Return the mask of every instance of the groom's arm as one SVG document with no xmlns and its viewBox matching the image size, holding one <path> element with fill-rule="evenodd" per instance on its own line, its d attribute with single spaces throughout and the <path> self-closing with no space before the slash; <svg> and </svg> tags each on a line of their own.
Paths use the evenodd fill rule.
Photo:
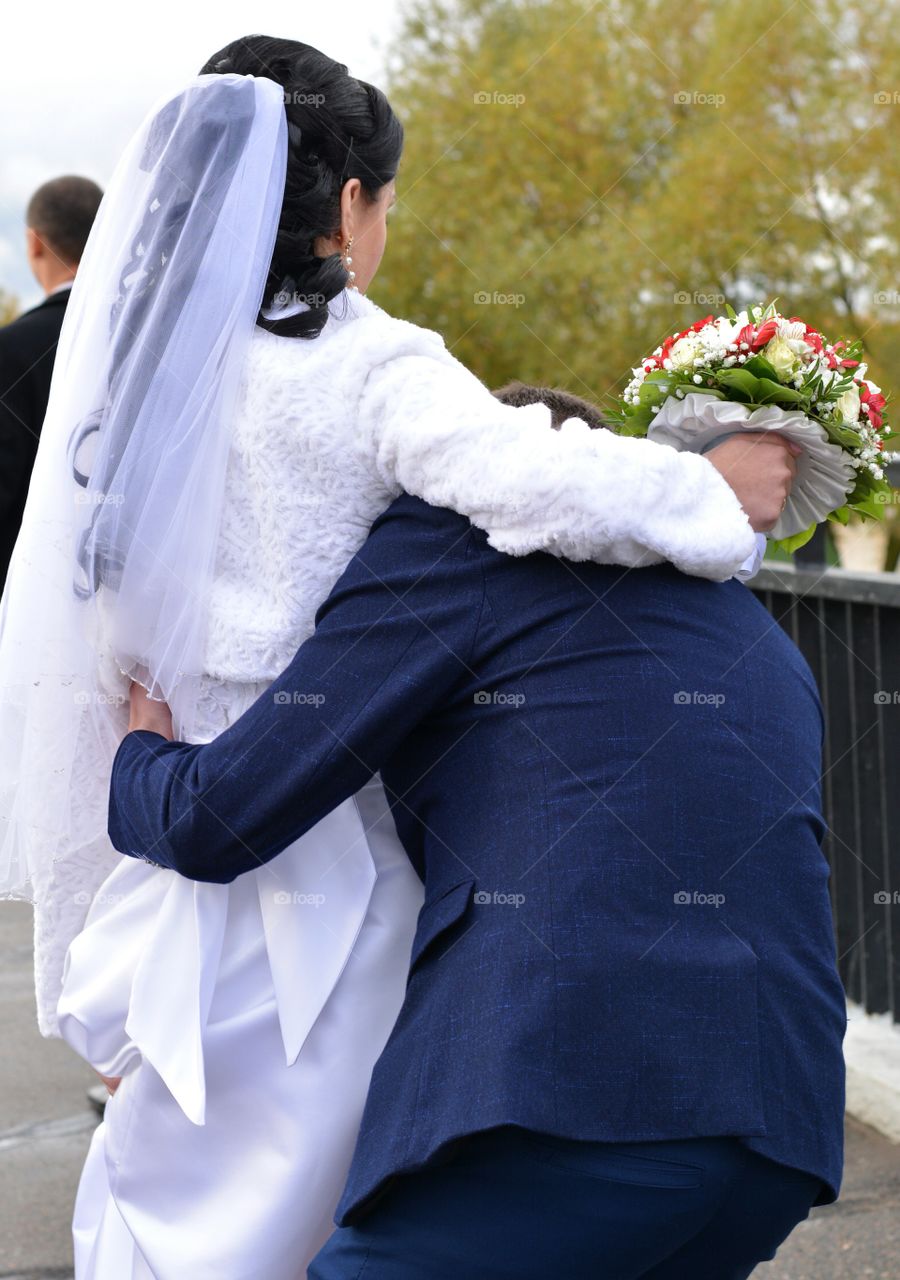
<svg viewBox="0 0 900 1280">
<path fill-rule="evenodd" d="M 365 783 L 425 715 L 467 675 L 484 592 L 480 556 L 467 520 L 402 497 L 377 523 L 320 612 L 315 634 L 303 645 L 280 679 L 232 726 L 210 744 L 195 746 L 169 741 L 155 733 L 138 731 L 125 736 L 113 763 L 108 832 L 118 851 L 169 867 L 192 879 L 226 883 L 270 860 Z"/>
</svg>

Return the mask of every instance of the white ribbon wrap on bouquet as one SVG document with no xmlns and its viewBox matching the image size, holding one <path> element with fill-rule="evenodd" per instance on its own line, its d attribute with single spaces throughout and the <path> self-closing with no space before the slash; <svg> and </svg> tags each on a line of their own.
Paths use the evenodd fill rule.
<svg viewBox="0 0 900 1280">
<path fill-rule="evenodd" d="M 751 410 L 748 406 L 700 392 L 690 392 L 682 398 L 668 396 L 648 429 L 648 438 L 681 451 L 702 453 L 736 433 L 774 431 L 801 447 L 804 453 L 797 459 L 797 476 L 783 513 L 768 536 L 774 540 L 790 537 L 819 522 L 843 504 L 855 484 L 856 470 L 846 451 L 829 441 L 824 428 L 798 410 L 786 410 L 773 404 Z"/>
</svg>

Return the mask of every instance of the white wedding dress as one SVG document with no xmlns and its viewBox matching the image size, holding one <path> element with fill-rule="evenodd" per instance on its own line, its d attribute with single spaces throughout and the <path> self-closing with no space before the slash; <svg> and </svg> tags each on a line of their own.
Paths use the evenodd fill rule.
<svg viewBox="0 0 900 1280">
<path fill-rule="evenodd" d="M 74 1224 L 77 1280 L 302 1280 L 307 1264 L 327 1236 L 351 1158 L 370 1074 L 402 1002 L 409 952 L 423 890 L 401 848 L 377 777 L 275 860 L 229 885 L 199 884 L 105 848 L 59 864 L 39 888 L 35 929 L 39 1017 L 45 1034 L 60 1034 L 103 1074 L 125 1076 L 93 1141 L 80 1186 Z M 690 573 L 727 579 L 752 549 L 754 537 L 731 489 L 704 459 L 571 423 L 554 433 L 545 406 L 504 407 L 447 352 L 439 336 L 390 317 L 356 293 L 336 299 L 322 336 L 308 342 L 257 331 L 252 339 L 234 426 L 214 590 L 209 604 L 200 742 L 221 733 L 279 675 L 314 625 L 314 615 L 378 515 L 402 489 L 463 512 L 489 532 L 492 544 L 515 555 L 542 548 L 571 558 L 637 564 L 669 559 Z M 85 805 L 105 804 L 110 760 L 81 760 Z M 102 654 L 109 689 L 122 692 L 122 680 L 109 653 Z"/>
</svg>

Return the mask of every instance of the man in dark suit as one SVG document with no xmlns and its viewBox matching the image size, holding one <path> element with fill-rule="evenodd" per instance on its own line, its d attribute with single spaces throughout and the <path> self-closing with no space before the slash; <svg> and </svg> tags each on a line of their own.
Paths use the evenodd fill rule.
<svg viewBox="0 0 900 1280">
<path fill-rule="evenodd" d="M 44 301 L 0 329 L 0 584 L 1 588 L 20 526 L 42 423 L 46 412 L 56 348 L 72 283 L 103 193 L 95 182 L 76 176 L 64 176 L 44 184 L 33 194 L 26 212 L 26 246 L 29 264 L 46 297 Z"/>
<path fill-rule="evenodd" d="M 465 519 L 404 495 L 379 519 L 318 615 L 316 632 L 265 696 L 214 742 L 199 747 L 171 741 L 165 706 L 135 696 L 132 727 L 115 757 L 109 831 L 116 849 L 203 881 L 226 882 L 274 857 L 380 769 L 405 848 L 425 883 L 405 1004 L 376 1069 L 335 1233 L 309 1269 L 310 1280 L 549 1280 L 743 1280 L 815 1204 L 836 1198 L 841 1171 L 844 1001 L 836 970 L 819 802 L 821 714 L 814 682 L 799 652 L 745 586 L 687 578 L 668 565 L 631 571 L 534 555 L 516 560 L 496 553 Z"/>
</svg>

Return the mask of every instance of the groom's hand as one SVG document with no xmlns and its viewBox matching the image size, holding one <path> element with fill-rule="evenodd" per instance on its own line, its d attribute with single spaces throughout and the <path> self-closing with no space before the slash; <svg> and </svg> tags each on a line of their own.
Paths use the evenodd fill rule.
<svg viewBox="0 0 900 1280">
<path fill-rule="evenodd" d="M 108 1077 L 99 1072 L 96 1072 L 100 1079 L 106 1087 L 110 1097 L 114 1095 L 121 1083 L 122 1077 Z"/>
<path fill-rule="evenodd" d="M 130 690 L 130 715 L 128 731 L 145 730 L 157 733 L 170 741 L 174 738 L 170 708 L 165 702 L 151 700 L 147 695 L 147 691 L 138 683 L 132 682 Z"/>
<path fill-rule="evenodd" d="M 736 434 L 705 455 L 733 489 L 755 532 L 765 533 L 774 526 L 783 510 L 795 479 L 797 467 L 796 459 L 803 451 L 796 445 L 773 432 Z"/>
</svg>

